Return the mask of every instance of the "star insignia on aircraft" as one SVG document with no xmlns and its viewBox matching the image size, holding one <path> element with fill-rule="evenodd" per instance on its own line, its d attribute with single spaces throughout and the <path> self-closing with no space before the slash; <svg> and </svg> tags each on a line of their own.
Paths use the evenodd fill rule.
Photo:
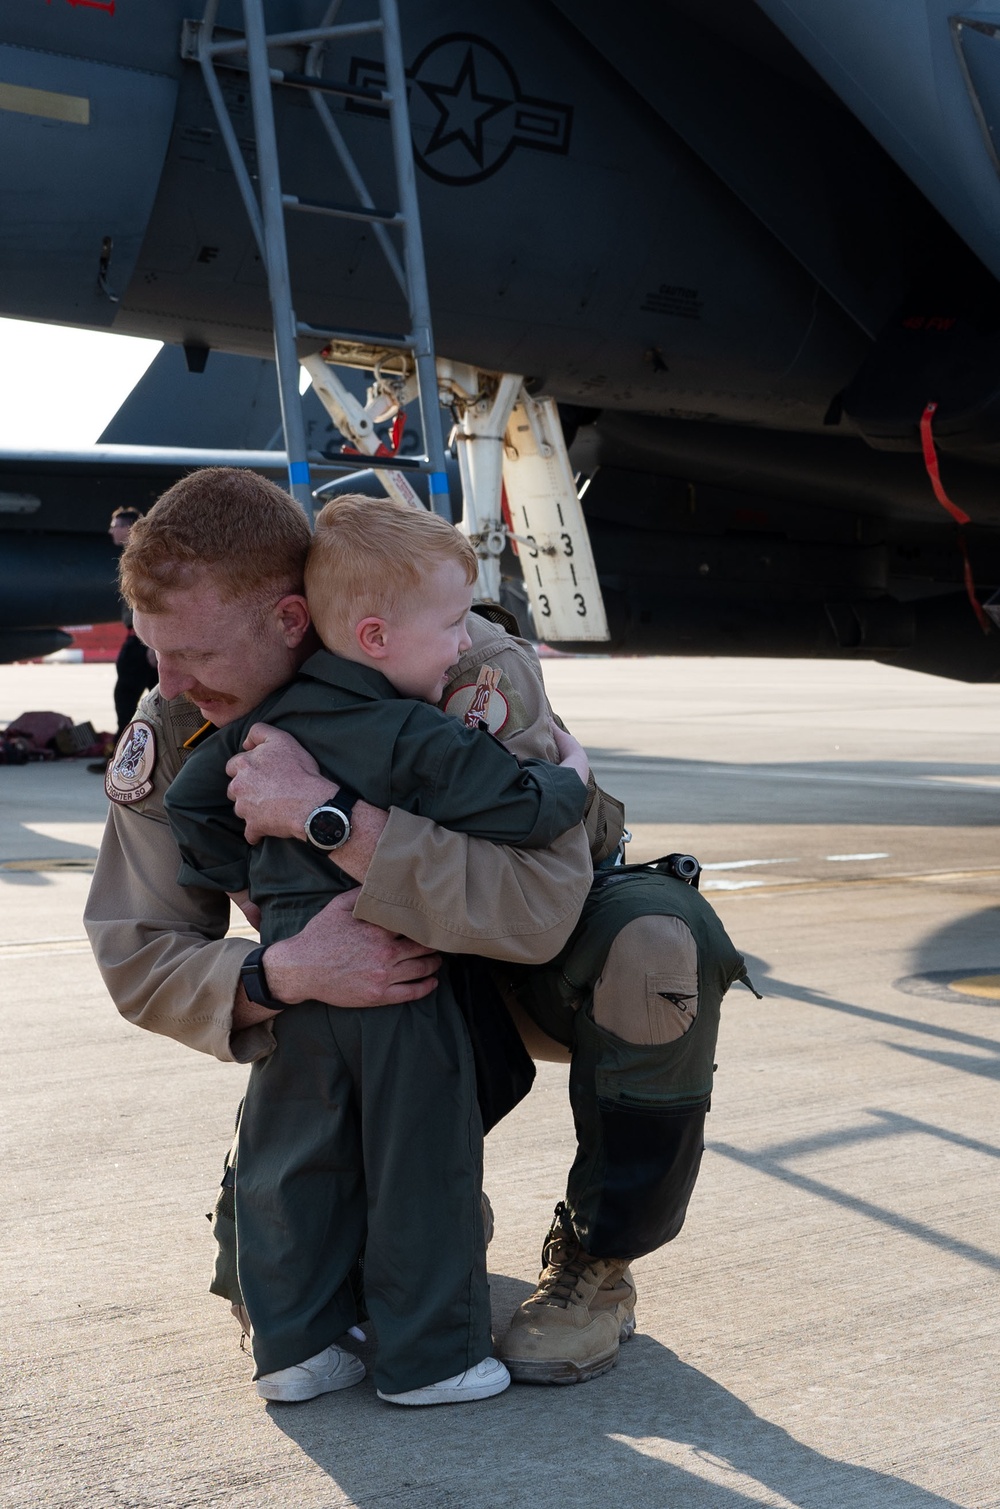
<svg viewBox="0 0 1000 1509">
<path fill-rule="evenodd" d="M 518 147 L 564 155 L 568 154 L 573 106 L 525 94 L 509 59 L 487 38 L 469 33 L 454 33 L 437 37 L 422 50 L 407 71 L 415 160 L 426 175 L 446 185 L 477 184 L 500 170 Z M 356 57 L 350 61 L 351 83 L 384 88 L 385 72 L 383 63 Z M 347 106 L 352 113 L 385 116 L 384 109 L 354 101 Z"/>
<path fill-rule="evenodd" d="M 484 168 L 484 127 L 486 122 L 513 104 L 511 97 L 503 98 L 480 92 L 477 83 L 473 50 L 469 47 L 454 84 L 448 85 L 420 79 L 418 84 L 441 114 L 424 152 L 429 156 L 454 142 L 463 142 L 480 169 Z"/>
</svg>

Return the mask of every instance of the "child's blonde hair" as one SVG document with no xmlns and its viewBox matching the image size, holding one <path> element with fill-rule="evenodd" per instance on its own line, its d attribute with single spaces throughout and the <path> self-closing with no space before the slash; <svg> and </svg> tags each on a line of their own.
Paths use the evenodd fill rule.
<svg viewBox="0 0 1000 1509">
<path fill-rule="evenodd" d="M 423 509 L 384 498 L 347 495 L 328 502 L 317 516 L 305 568 L 305 587 L 312 619 L 324 644 L 336 651 L 352 646 L 355 626 L 366 617 L 388 617 L 401 599 L 417 589 L 429 571 L 447 560 L 463 566 L 468 584 L 475 582 L 479 563 L 470 542 L 449 522 Z"/>
</svg>

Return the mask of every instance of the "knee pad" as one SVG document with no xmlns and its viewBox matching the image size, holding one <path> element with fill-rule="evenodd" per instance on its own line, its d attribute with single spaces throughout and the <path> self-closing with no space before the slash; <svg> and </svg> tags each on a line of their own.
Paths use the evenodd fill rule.
<svg viewBox="0 0 1000 1509">
<path fill-rule="evenodd" d="M 696 942 L 686 922 L 679 916 L 648 914 L 628 922 L 615 937 L 593 991 L 593 1019 L 597 1025 L 628 1043 L 651 1046 L 669 1043 L 685 1035 L 694 1023 L 698 1009 L 698 954 Z"/>
</svg>

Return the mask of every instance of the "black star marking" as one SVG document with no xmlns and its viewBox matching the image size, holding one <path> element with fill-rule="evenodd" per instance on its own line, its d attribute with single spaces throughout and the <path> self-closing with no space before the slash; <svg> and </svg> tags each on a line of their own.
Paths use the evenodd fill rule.
<svg viewBox="0 0 1000 1509">
<path fill-rule="evenodd" d="M 478 92 L 472 48 L 469 48 L 454 84 L 449 86 L 419 80 L 419 84 L 441 115 L 425 150 L 427 157 L 458 140 L 464 144 L 480 169 L 484 167 L 485 158 L 483 128 L 486 122 L 511 105 L 514 101 Z"/>
</svg>

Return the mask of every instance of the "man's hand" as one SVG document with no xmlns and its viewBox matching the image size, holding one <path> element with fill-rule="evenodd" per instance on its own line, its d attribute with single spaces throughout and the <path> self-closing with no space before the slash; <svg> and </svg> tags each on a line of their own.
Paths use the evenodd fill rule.
<svg viewBox="0 0 1000 1509">
<path fill-rule="evenodd" d="M 244 743 L 244 752 L 232 757 L 225 768 L 231 778 L 227 791 L 237 816 L 244 820 L 246 840 L 253 845 L 265 836 L 304 840 L 304 821 L 315 808 L 335 798 L 340 786 L 320 774 L 314 758 L 289 734 L 263 723 L 252 726 Z M 358 800 L 352 814 L 350 839 L 329 857 L 356 881 L 364 883 L 375 849 L 388 820 L 388 813 Z"/>
<path fill-rule="evenodd" d="M 340 787 L 321 775 L 315 761 L 290 734 L 262 723 L 252 725 L 244 744 L 244 752 L 232 757 L 225 768 L 231 778 L 227 791 L 237 816 L 244 820 L 247 840 L 252 845 L 265 836 L 304 839 L 304 821 L 315 808 L 336 795 Z"/>
<path fill-rule="evenodd" d="M 398 1004 L 422 998 L 434 989 L 442 958 L 430 949 L 355 918 L 351 912 L 358 893 L 355 889 L 337 896 L 294 937 L 269 946 L 262 960 L 271 994 L 290 1006 L 311 998 L 332 1006 L 361 1007 Z"/>
<path fill-rule="evenodd" d="M 587 785 L 590 772 L 589 761 L 584 748 L 573 735 L 553 721 L 551 725 L 553 735 L 560 758 L 560 766 L 572 769 L 578 774 L 583 784 Z"/>
</svg>

